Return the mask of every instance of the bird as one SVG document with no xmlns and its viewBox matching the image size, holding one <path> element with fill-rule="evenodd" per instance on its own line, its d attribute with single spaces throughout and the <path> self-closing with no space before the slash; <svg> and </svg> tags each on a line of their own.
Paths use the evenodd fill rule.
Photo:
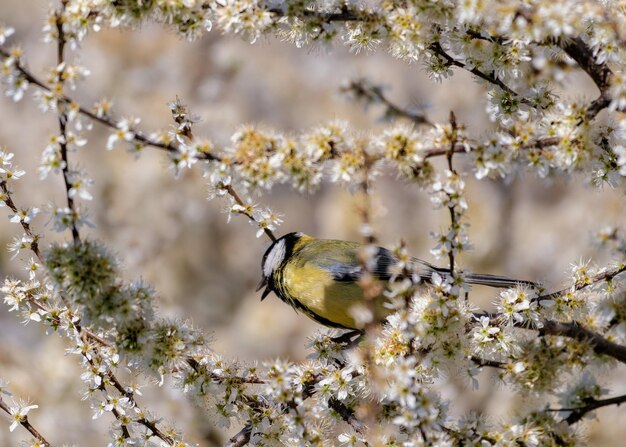
<svg viewBox="0 0 626 447">
<path fill-rule="evenodd" d="M 358 282 L 365 272 L 360 254 L 365 245 L 357 242 L 329 239 L 319 239 L 300 232 L 291 232 L 275 240 L 267 249 L 262 259 L 262 278 L 256 291 L 263 289 L 261 300 L 262 302 L 272 291 L 284 302 L 321 324 L 328 327 L 341 329 L 362 330 L 364 326 L 355 320 L 352 309 L 365 302 L 363 289 Z M 534 282 L 487 274 L 464 274 L 465 283 L 482 285 L 499 288 L 509 288 L 521 285 L 536 287 Z M 373 268 L 369 269 L 373 276 L 382 281 L 388 281 L 393 275 L 392 268 L 398 261 L 391 251 L 382 247 L 376 247 L 373 259 Z M 420 267 L 418 271 L 420 280 L 427 283 L 431 281 L 435 273 L 444 279 L 451 276 L 450 269 L 437 267 L 417 258 L 411 258 L 411 262 Z M 374 318 L 382 322 L 392 311 L 387 305 L 387 298 L 382 294 L 374 299 Z"/>
</svg>

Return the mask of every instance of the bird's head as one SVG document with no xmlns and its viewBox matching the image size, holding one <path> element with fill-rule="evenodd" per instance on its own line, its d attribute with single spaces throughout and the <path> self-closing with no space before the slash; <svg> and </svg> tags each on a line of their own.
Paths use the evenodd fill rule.
<svg viewBox="0 0 626 447">
<path fill-rule="evenodd" d="M 266 251 L 263 257 L 262 264 L 262 278 L 256 290 L 258 291 L 266 287 L 262 294 L 261 300 L 265 299 L 269 293 L 276 290 L 274 282 L 274 272 L 282 266 L 286 259 L 290 257 L 296 244 L 305 234 L 298 232 L 292 232 L 281 237 L 272 243 Z"/>
</svg>

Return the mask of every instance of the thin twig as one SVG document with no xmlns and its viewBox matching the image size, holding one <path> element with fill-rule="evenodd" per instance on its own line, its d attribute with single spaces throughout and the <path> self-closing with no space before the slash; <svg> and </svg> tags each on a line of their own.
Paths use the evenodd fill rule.
<svg viewBox="0 0 626 447">
<path fill-rule="evenodd" d="M 457 174 L 453 166 L 453 157 L 458 140 L 457 125 L 455 114 L 451 110 L 449 119 L 450 123 L 450 146 L 446 156 L 449 171 L 456 176 Z M 457 215 L 455 207 L 456 202 L 452 202 L 448 207 L 450 218 L 450 227 L 456 239 L 458 235 L 458 228 Z M 456 247 L 456 240 L 452 242 L 448 255 L 450 275 L 454 281 L 455 278 L 455 260 L 454 251 Z"/>
<path fill-rule="evenodd" d="M 506 365 L 505 363 L 493 360 L 487 359 L 482 358 L 477 356 L 471 356 L 469 359 L 479 367 L 490 367 L 498 369 L 505 369 Z"/>
<path fill-rule="evenodd" d="M 249 442 L 251 434 L 252 428 L 252 424 L 248 423 L 236 434 L 232 437 L 229 440 L 225 445 L 225 447 L 243 447 Z"/>
<path fill-rule="evenodd" d="M 596 85 L 600 92 L 600 96 L 590 103 L 587 109 L 586 115 L 588 120 L 592 120 L 602 109 L 607 108 L 611 101 L 608 92 L 613 74 L 607 64 L 598 64 L 592 50 L 588 47 L 580 37 L 560 40 L 559 45 L 567 55 L 574 59 L 581 69 L 587 73 Z"/>
<path fill-rule="evenodd" d="M 20 223 L 25 233 L 32 241 L 30 245 L 30 249 L 41 263 L 45 265 L 45 259 L 42 254 L 39 248 L 38 242 L 39 240 L 39 236 L 33 232 L 31 228 L 29 223 L 22 219 Z M 0 180 L 0 189 L 3 193 L 5 197 L 4 202 L 9 208 L 14 213 L 18 214 L 18 209 L 13 200 L 9 189 L 6 181 Z"/>
<path fill-rule="evenodd" d="M 571 412 L 569 416 L 563 420 L 568 424 L 572 425 L 583 419 L 586 414 L 600 408 L 613 405 L 619 406 L 626 401 L 626 395 L 622 395 L 611 398 L 597 400 L 593 398 L 582 400 L 586 404 L 580 407 L 562 408 L 549 408 L 544 411 L 553 412 Z"/>
<path fill-rule="evenodd" d="M 552 300 L 568 293 L 579 291 L 590 287 L 604 281 L 611 281 L 612 279 L 626 271 L 626 263 L 622 263 L 611 269 L 602 271 L 594 275 L 584 282 L 579 282 L 571 286 L 551 293 L 543 294 L 532 299 L 532 301 L 541 303 L 543 301 Z"/>
<path fill-rule="evenodd" d="M 240 197 L 231 185 L 223 185 L 223 189 L 229 194 L 242 209 L 238 212 L 248 217 L 252 221 L 258 224 L 259 223 L 249 210 L 247 205 Z M 263 231 L 273 243 L 278 239 L 276 237 L 270 229 L 264 226 Z"/>
<path fill-rule="evenodd" d="M 35 429 L 33 425 L 29 421 L 27 416 L 24 416 L 19 422 L 22 427 L 24 428 L 40 442 L 42 446 L 49 447 L 51 446 L 51 443 L 47 441 L 39 431 Z M 2 396 L 0 396 L 0 409 L 1 409 L 11 416 L 13 415 L 11 411 L 9 406 L 3 401 Z"/>
<path fill-rule="evenodd" d="M 328 406 L 336 412 L 346 422 L 358 433 L 363 434 L 367 428 L 362 422 L 357 419 L 353 410 L 349 408 L 339 400 L 335 398 L 330 398 L 328 402 Z"/>
<path fill-rule="evenodd" d="M 429 48 L 436 54 L 444 58 L 446 62 L 449 66 L 455 66 L 463 69 L 486 81 L 499 87 L 504 91 L 517 98 L 519 98 L 519 101 L 525 104 L 530 104 L 530 101 L 526 98 L 522 97 L 496 77 L 494 73 L 486 73 L 475 67 L 471 67 L 453 57 L 445 51 L 439 42 L 434 42 Z"/>
<path fill-rule="evenodd" d="M 561 141 L 561 138 L 557 137 L 546 137 L 521 146 L 520 149 L 528 150 L 539 149 L 543 149 L 547 147 L 558 145 Z M 433 158 L 431 157 L 447 156 L 451 150 L 450 147 L 442 147 L 438 148 L 431 148 L 424 151 L 423 159 Z M 471 153 L 477 151 L 478 147 L 474 145 L 469 145 L 457 143 L 454 148 L 454 153 Z M 506 148 L 512 145 L 501 145 Z"/>
<path fill-rule="evenodd" d="M 358 98 L 362 98 L 366 101 L 372 103 L 381 103 L 386 109 L 385 116 L 389 117 L 393 116 L 405 118 L 417 125 L 424 125 L 433 126 L 424 113 L 417 113 L 401 107 L 395 104 L 383 95 L 381 87 L 377 86 L 368 85 L 365 80 L 360 79 L 358 80 L 353 80 L 342 90 L 346 92 L 351 92 Z"/>
<path fill-rule="evenodd" d="M 153 147 L 171 153 L 178 153 L 179 151 L 176 145 L 172 143 L 166 143 L 153 139 L 132 128 L 133 139 L 141 144 Z M 104 115 L 99 115 L 82 106 L 78 106 L 77 109 L 79 113 L 107 127 L 118 130 L 118 124 L 109 117 Z M 44 82 L 39 79 L 34 75 L 17 60 L 15 67 L 29 82 L 46 91 L 51 92 L 51 88 Z M 210 153 L 203 152 L 198 154 L 198 158 L 209 160 L 218 160 L 220 158 Z M 57 98 L 59 103 L 72 104 L 77 103 L 64 94 Z M 0 54 L 4 57 L 10 57 L 10 52 L 0 46 Z"/>
<path fill-rule="evenodd" d="M 61 157 L 63 162 L 62 167 L 62 172 L 68 206 L 71 218 L 71 231 L 74 244 L 78 244 L 80 240 L 76 219 L 77 214 L 76 212 L 74 200 L 71 194 L 72 185 L 70 179 L 70 172 L 67 149 L 68 144 L 66 128 L 67 122 L 67 113 L 65 109 L 66 103 L 58 105 L 58 118 L 60 134 L 59 144 Z M 67 0 L 61 0 L 61 10 L 56 12 L 55 16 L 57 32 L 57 70 L 58 82 L 62 89 L 64 85 L 65 59 L 64 53 L 66 41 L 63 27 L 65 6 L 67 5 Z"/>
<path fill-rule="evenodd" d="M 601 335 L 586 328 L 577 322 L 560 322 L 552 320 L 543 320 L 543 326 L 537 330 L 541 336 L 548 335 L 563 336 L 583 342 L 589 345 L 597 354 L 606 355 L 626 364 L 626 346 L 619 345 L 608 340 Z"/>
<path fill-rule="evenodd" d="M 146 136 L 138 130 L 132 129 L 133 139 L 143 145 L 152 147 L 170 153 L 178 153 L 179 149 L 173 142 L 165 143 Z M 83 106 L 78 105 L 77 109 L 80 114 L 85 116 L 98 123 L 112 129 L 118 130 L 118 123 L 111 118 L 105 115 L 101 116 L 91 111 Z M 36 77 L 20 63 L 16 62 L 15 67 L 30 83 L 46 91 L 51 91 L 50 87 Z M 542 149 L 546 147 L 557 145 L 561 140 L 559 137 L 547 137 L 522 146 L 523 149 Z M 425 159 L 447 155 L 449 151 L 449 147 L 433 147 L 424 151 L 423 158 Z M 197 155 L 200 160 L 220 161 L 222 157 L 213 153 L 201 152 Z M 456 153 L 470 153 L 476 150 L 476 146 L 469 146 L 457 144 L 453 151 Z M 78 104 L 66 95 L 62 95 L 57 101 L 69 104 Z M 0 46 L 0 55 L 7 57 L 11 56 L 9 51 Z"/>
</svg>

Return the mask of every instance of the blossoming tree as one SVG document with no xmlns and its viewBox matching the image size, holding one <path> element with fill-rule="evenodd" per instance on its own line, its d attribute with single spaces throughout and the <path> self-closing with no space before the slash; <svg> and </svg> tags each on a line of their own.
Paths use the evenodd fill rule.
<svg viewBox="0 0 626 447">
<path fill-rule="evenodd" d="M 594 185 L 624 189 L 626 172 L 626 4 L 622 1 L 561 0 L 505 1 L 199 0 L 53 0 L 43 32 L 57 62 L 44 74 L 30 69 L 8 18 L 0 27 L 1 80 L 6 95 L 18 103 L 31 95 L 42 110 L 58 118 L 58 132 L 50 138 L 41 155 L 39 177 L 60 176 L 64 186 L 64 201 L 48 210 L 55 231 L 68 234 L 64 243 L 45 243 L 38 225 L 39 208 L 13 189 L 26 173 L 16 165 L 13 148 L 0 150 L 0 203 L 17 232 L 9 248 L 15 262 L 25 262 L 27 278 L 6 278 L 1 289 L 8 309 L 61 335 L 84 369 L 81 377 L 95 417 L 111 418 L 111 445 L 187 445 L 184 435 L 160 420 L 157 408 L 146 408 L 136 386 L 121 379 L 126 368 L 142 376 L 171 377 L 196 403 L 238 431 L 226 445 L 469 445 L 492 446 L 580 445 L 585 441 L 576 426 L 597 409 L 626 403 L 626 395 L 609 394 L 601 384 L 605 368 L 626 362 L 626 240 L 620 228 L 602 228 L 597 237 L 614 258 L 608 265 L 574 264 L 570 284 L 558 290 L 520 286 L 499 292 L 494 312 L 477 308 L 469 298 L 458 256 L 470 248 L 465 179 L 509 178 L 526 169 L 545 177 L 585 177 Z M 275 241 L 278 224 L 290 218 L 255 202 L 281 184 L 288 185 L 302 194 L 314 194 L 325 181 L 338 184 L 360 197 L 359 216 L 364 243 L 362 288 L 369 297 L 384 289 L 395 312 L 382 325 L 372 321 L 372 308 L 367 302 L 354 313 L 367 329 L 357 343 L 350 335 L 324 330 L 311 340 L 311 361 L 296 364 L 287 359 L 254 365 L 228 360 L 237 353 L 215 353 L 204 334 L 188 324 L 162 318 L 154 310 L 155 293 L 146 283 L 123 281 L 116 261 L 103 242 L 84 237 L 92 180 L 72 159 L 73 153 L 90 144 L 87 137 L 92 124 L 109 129 L 108 150 L 125 146 L 131 151 L 160 150 L 176 172 L 203 168 L 211 199 L 225 201 L 228 214 L 249 219 L 258 235 Z M 179 98 L 171 102 L 172 127 L 152 133 L 141 130 L 139 119 L 117 116 L 105 98 L 93 106 L 77 103 L 72 92 L 90 71 L 76 62 L 84 38 L 104 27 L 132 27 L 145 22 L 156 22 L 191 40 L 216 32 L 237 35 L 254 43 L 263 36 L 277 36 L 299 47 L 346 44 L 354 52 L 386 51 L 403 61 L 423 63 L 434 82 L 444 82 L 458 70 L 470 73 L 484 91 L 492 132 L 478 137 L 453 115 L 441 123 L 391 102 L 380 88 L 360 79 L 343 87 L 353 98 L 382 105 L 393 122 L 381 133 L 357 134 L 348 123 L 333 121 L 295 135 L 243 126 L 224 148 L 194 134 L 197 118 Z M 390 171 L 429 194 L 433 205 L 450 215 L 447 229 L 434 233 L 433 253 L 453 272 L 449 279 L 434 275 L 431 285 L 405 279 L 414 276 L 405 245 L 395 247 L 397 275 L 384 285 L 368 273 L 368 245 L 377 245 L 369 190 L 381 175 Z M 484 369 L 495 369 L 499 383 L 516 393 L 541 396 L 516 413 L 501 417 L 455 411 L 455 396 L 442 396 L 437 386 L 459 371 L 474 383 Z M 27 417 L 38 406 L 9 397 L 9 385 L 0 381 L 0 409 L 11 418 L 10 431 L 22 427 L 31 437 L 30 446 L 52 445 Z M 583 72 L 597 86 L 597 96 L 589 101 L 569 92 L 562 73 Z M 394 123 L 396 117 L 412 125 Z"/>
</svg>

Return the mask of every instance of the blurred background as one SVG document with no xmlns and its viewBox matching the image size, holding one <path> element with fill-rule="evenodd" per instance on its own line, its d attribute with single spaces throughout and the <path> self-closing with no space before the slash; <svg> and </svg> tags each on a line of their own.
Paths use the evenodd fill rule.
<svg viewBox="0 0 626 447">
<path fill-rule="evenodd" d="M 68 56 L 91 69 L 91 76 L 71 95 L 86 107 L 105 96 L 114 101 L 114 116 L 140 116 L 145 133 L 171 125 L 167 103 L 179 96 L 202 119 L 194 133 L 224 146 L 241 124 L 251 123 L 293 133 L 336 119 L 346 119 L 356 131 L 377 132 L 389 124 L 381 121 L 383 109 L 350 102 L 339 94 L 341 85 L 360 76 L 387 87 L 386 96 L 400 106 L 422 108 L 433 122 L 446 122 L 451 109 L 475 138 L 491 126 L 485 113 L 485 93 L 466 73 L 457 71 L 452 79 L 439 84 L 430 81 L 419 65 L 408 65 L 382 53 L 354 55 L 339 45 L 331 51 L 314 47 L 302 49 L 270 38 L 253 44 L 213 32 L 191 44 L 159 26 L 145 25 L 135 30 L 107 30 L 88 36 L 79 52 Z M 192 320 L 194 325 L 213 335 L 215 350 L 227 357 L 259 361 L 281 357 L 297 361 L 306 357 L 305 340 L 320 327 L 271 296 L 262 303 L 254 288 L 260 277 L 260 261 L 269 240 L 255 238 L 255 230 L 243 217 L 227 223 L 220 201 L 209 201 L 200 168 L 194 168 L 175 179 L 162 152 L 147 148 L 138 159 L 121 148 L 106 151 L 107 129 L 95 124 L 86 147 L 69 156 L 94 179 L 93 201 L 85 204 L 96 227 L 87 231 L 90 237 L 101 239 L 117 256 L 127 279 L 143 278 L 157 289 L 159 315 Z M 552 288 L 568 284 L 569 264 L 589 257 L 603 263 L 609 258 L 592 245 L 592 234 L 606 225 L 625 224 L 624 191 L 590 188 L 582 177 L 543 180 L 531 172 L 522 173 L 511 182 L 478 181 L 467 175 L 471 240 L 476 248 L 463 256 L 462 265 L 477 272 L 507 275 L 541 281 Z M 9 381 L 12 393 L 40 405 L 28 416 L 53 444 L 104 445 L 107 441 L 108 417 L 92 422 L 88 403 L 81 401 L 78 358 L 64 355 L 65 341 L 56 336 L 45 336 L 39 324 L 26 325 L 0 305 L 0 377 Z M 62 179 L 58 175 L 39 182 L 36 168 L 49 136 L 59 132 L 55 115 L 43 114 L 31 98 L 33 88 L 20 104 L 0 97 L 0 145 L 15 153 L 15 162 L 28 173 L 15 187 L 15 200 L 21 207 L 64 203 Z M 374 185 L 375 228 L 382 244 L 393 245 L 403 237 L 413 255 L 437 263 L 428 252 L 434 244 L 428 234 L 447 225 L 448 212 L 433 211 L 425 193 L 388 175 Z M 328 184 L 312 197 L 279 187 L 258 201 L 285 215 L 279 234 L 299 230 L 320 237 L 358 240 L 358 220 L 352 195 Z M 41 41 L 48 2 L 31 0 L 0 1 L 0 21 L 17 29 L 10 42 L 21 45 L 30 70 L 42 77 L 55 60 L 56 48 Z M 179 391 L 167 385 L 147 388 L 142 402 L 185 432 L 187 441 L 219 446 L 225 439 Z M 626 419 L 616 407 L 599 410 L 599 422 L 589 422 L 583 427 L 590 445 L 617 446 L 626 434 Z M 571 74 L 567 80 L 567 95 L 595 97 L 593 85 L 581 74 Z M 26 275 L 4 248 L 0 252 L 0 277 Z M 22 428 L 10 433 L 0 417 L 0 445 L 16 445 L 26 436 Z M 20 231 L 0 215 L 0 246 L 5 247 Z M 478 305 L 489 308 L 494 291 L 476 289 L 472 299 Z M 56 237 L 42 214 L 34 226 L 46 235 L 44 246 Z M 621 391 L 610 378 L 625 373 L 621 368 L 607 376 L 607 385 L 615 394 Z M 481 396 L 489 395 L 494 387 L 487 374 Z"/>
</svg>

